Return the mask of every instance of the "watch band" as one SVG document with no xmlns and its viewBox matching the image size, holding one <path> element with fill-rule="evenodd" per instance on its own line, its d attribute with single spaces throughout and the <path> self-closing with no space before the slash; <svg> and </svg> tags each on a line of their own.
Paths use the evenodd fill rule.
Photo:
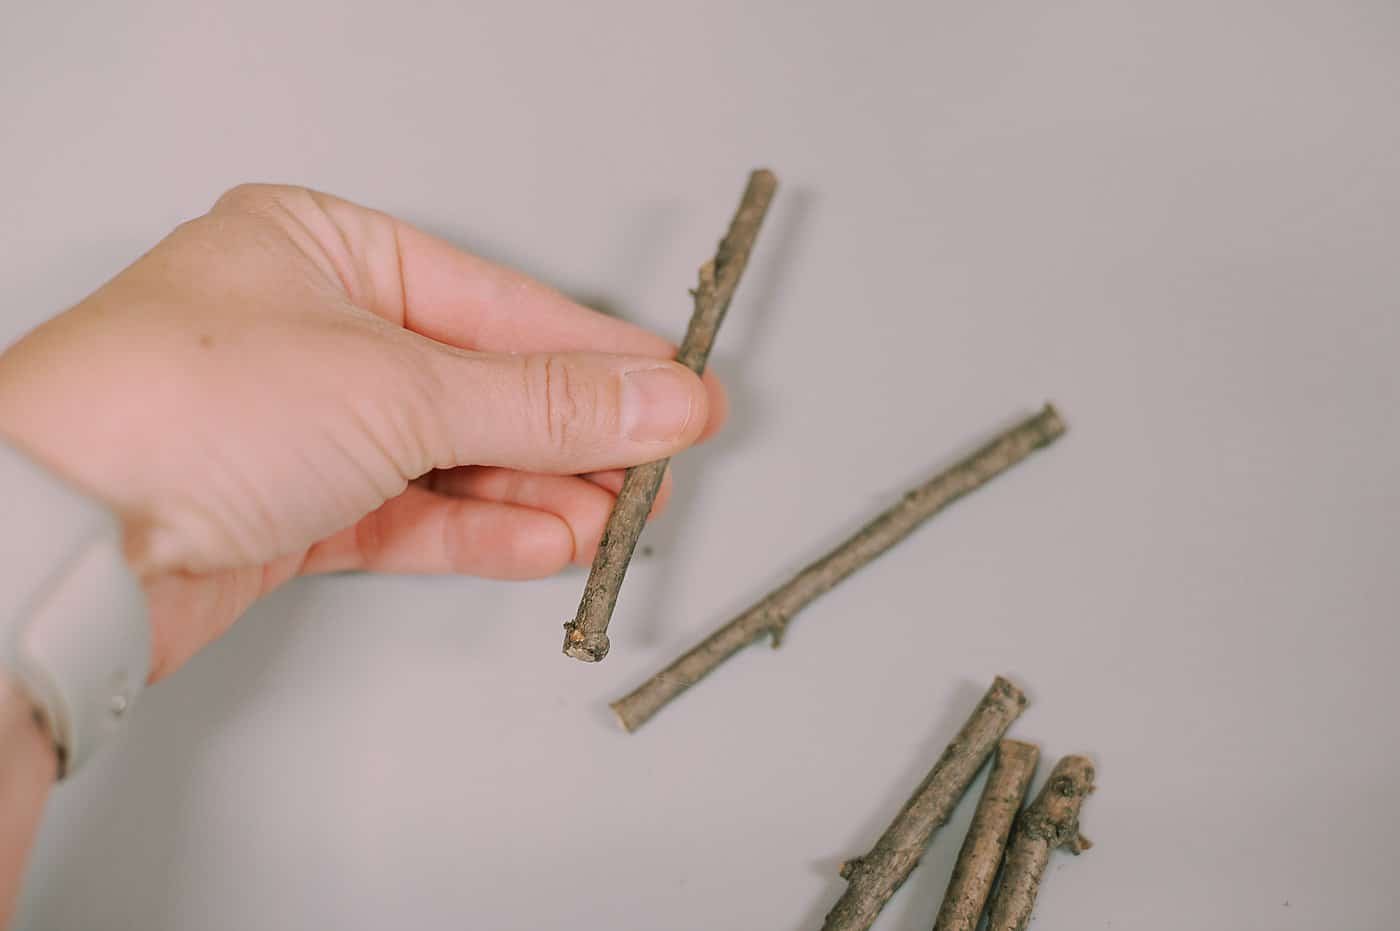
<svg viewBox="0 0 1400 931">
<path fill-rule="evenodd" d="M 150 663 L 151 638 L 144 593 L 123 555 L 121 526 L 113 514 L 10 446 L 0 443 L 0 661 L 15 677 L 36 707 L 58 749 L 60 778 L 78 770 L 99 746 L 121 730 L 135 699 L 145 685 Z"/>
</svg>

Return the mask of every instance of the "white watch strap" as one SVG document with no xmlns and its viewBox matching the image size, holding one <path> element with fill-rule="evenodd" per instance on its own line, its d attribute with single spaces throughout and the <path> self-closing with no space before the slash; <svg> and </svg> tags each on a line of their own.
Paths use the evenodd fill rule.
<svg viewBox="0 0 1400 931">
<path fill-rule="evenodd" d="M 150 633 L 144 594 L 123 556 L 120 524 L 107 509 L 81 494 L 15 450 L 0 443 L 0 657 L 26 690 L 60 750 L 61 774 L 70 774 L 121 728 L 137 695 L 143 689 L 150 665 Z"/>
</svg>

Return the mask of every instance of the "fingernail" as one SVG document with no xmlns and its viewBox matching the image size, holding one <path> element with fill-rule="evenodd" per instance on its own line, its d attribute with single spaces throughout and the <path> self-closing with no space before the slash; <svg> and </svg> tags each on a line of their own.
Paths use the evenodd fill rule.
<svg viewBox="0 0 1400 931">
<path fill-rule="evenodd" d="M 622 424 L 625 435 L 634 441 L 653 442 L 673 440 L 684 432 L 692 416 L 693 389 L 690 377 L 680 370 L 670 365 L 628 371 L 624 374 L 622 396 Z"/>
</svg>

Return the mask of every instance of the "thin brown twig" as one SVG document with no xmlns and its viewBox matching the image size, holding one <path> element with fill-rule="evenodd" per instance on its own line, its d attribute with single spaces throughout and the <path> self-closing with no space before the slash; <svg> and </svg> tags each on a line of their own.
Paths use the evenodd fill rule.
<svg viewBox="0 0 1400 931">
<path fill-rule="evenodd" d="M 1062 435 L 1067 428 L 1055 408 L 1047 403 L 1041 412 L 1014 426 L 971 455 L 905 494 L 900 501 L 868 522 L 859 531 L 723 626 L 633 691 L 610 705 L 625 730 L 632 731 L 650 719 L 656 712 L 735 653 L 766 634 L 777 647 L 788 624 L 803 607 L 908 536 L 915 529 L 955 501 L 978 488 Z"/>
<path fill-rule="evenodd" d="M 588 662 L 599 662 L 609 650 L 607 631 L 625 573 L 653 503 L 669 460 L 661 460 L 629 469 L 602 536 L 575 619 L 565 624 L 564 654 Z M 676 360 L 702 375 L 716 335 L 732 299 L 777 186 L 776 176 L 766 168 L 752 172 L 737 210 L 714 258 L 700 267 L 693 312 Z"/>
<path fill-rule="evenodd" d="M 1079 814 L 1083 800 L 1094 788 L 1094 768 L 1090 760 L 1082 756 L 1066 756 L 1058 762 L 1045 786 L 1034 801 L 1021 815 L 1010 843 L 1000 881 L 991 905 L 987 931 L 1023 931 L 1029 923 L 1044 872 L 1052 849 L 1063 847 L 1076 855 L 1092 846 L 1079 832 Z"/>
<path fill-rule="evenodd" d="M 1007 739 L 999 743 L 994 763 L 954 868 L 933 931 L 976 931 L 1003 857 L 1012 826 L 1031 782 L 1039 756 L 1039 749 L 1033 744 Z"/>
<path fill-rule="evenodd" d="M 1027 703 L 1024 694 L 1009 681 L 998 676 L 950 745 L 868 854 L 843 864 L 840 874 L 849 881 L 845 892 L 825 918 L 822 931 L 864 931 L 871 926 L 883 907 L 917 864 L 936 830 L 946 822 L 955 806 L 1012 722 L 1019 716 Z"/>
</svg>

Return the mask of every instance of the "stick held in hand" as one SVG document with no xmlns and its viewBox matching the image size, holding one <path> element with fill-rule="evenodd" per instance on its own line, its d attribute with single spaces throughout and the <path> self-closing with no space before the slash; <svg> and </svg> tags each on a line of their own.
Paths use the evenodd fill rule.
<svg viewBox="0 0 1400 931">
<path fill-rule="evenodd" d="M 629 469 L 602 536 L 575 619 L 565 624 L 564 654 L 583 661 L 597 662 L 607 654 L 610 645 L 607 631 L 625 573 L 669 462 L 661 460 Z M 732 299 L 777 186 L 776 175 L 765 169 L 752 171 L 739 206 L 714 258 L 700 267 L 693 312 L 676 360 L 698 374 L 703 374 L 716 334 Z"/>
<path fill-rule="evenodd" d="M 841 874 L 849 882 L 845 892 L 825 918 L 822 931 L 864 931 L 872 926 L 880 911 L 918 863 L 936 830 L 946 823 L 956 805 L 1011 723 L 1019 716 L 1027 703 L 1024 694 L 1005 678 L 997 677 L 951 744 L 869 853 L 842 865 Z"/>
<path fill-rule="evenodd" d="M 741 649 L 768 633 L 776 647 L 789 622 L 803 607 L 901 541 L 934 515 L 1064 434 L 1066 426 L 1055 408 L 1048 404 L 1039 413 L 1014 426 L 966 458 L 913 489 L 838 546 L 720 628 L 632 692 L 611 704 L 621 725 L 632 732 L 664 706 Z"/>
</svg>

